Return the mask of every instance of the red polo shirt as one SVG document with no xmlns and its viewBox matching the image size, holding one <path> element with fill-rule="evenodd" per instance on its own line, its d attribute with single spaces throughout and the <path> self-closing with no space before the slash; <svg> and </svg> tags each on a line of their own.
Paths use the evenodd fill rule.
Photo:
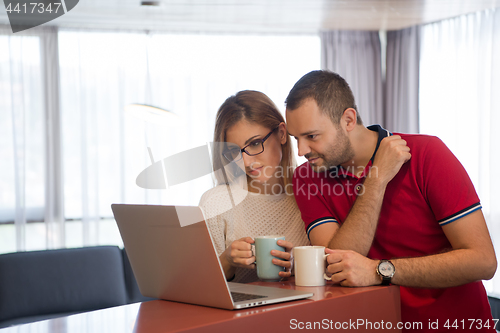
<svg viewBox="0 0 500 333">
<path fill-rule="evenodd" d="M 399 134 L 410 148 L 412 156 L 388 185 L 385 194 L 378 225 L 373 243 L 367 257 L 374 259 L 386 259 L 424 256 L 439 253 L 452 248 L 441 227 L 481 208 L 480 202 L 471 181 L 462 165 L 441 140 L 434 136 Z M 471 320 L 489 321 L 490 329 L 486 329 L 481 325 L 483 331 L 490 331 L 493 324 L 490 308 L 483 283 L 479 281 L 456 287 L 441 289 L 430 289 L 401 287 L 402 318 L 403 322 L 422 322 L 424 331 L 434 332 L 445 331 L 469 331 Z M 324 223 L 343 223 L 354 203 L 358 194 L 363 194 L 364 176 L 360 178 L 355 176 L 357 170 L 340 167 L 333 168 L 327 173 L 315 173 L 307 162 L 296 169 L 294 176 L 294 192 L 308 235 L 312 229 Z M 391 134 L 380 126 L 376 125 L 367 128 L 380 133 L 376 151 L 382 139 Z M 429 322 L 439 321 L 439 330 L 428 327 Z M 373 157 L 364 170 L 365 174 L 372 165 Z M 459 329 L 451 326 L 456 321 Z M 448 322 L 450 330 L 443 326 Z"/>
</svg>

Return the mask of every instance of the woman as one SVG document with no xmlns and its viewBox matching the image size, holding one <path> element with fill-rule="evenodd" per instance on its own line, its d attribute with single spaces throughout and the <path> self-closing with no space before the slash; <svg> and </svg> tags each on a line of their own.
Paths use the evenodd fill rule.
<svg viewBox="0 0 500 333">
<path fill-rule="evenodd" d="M 214 134 L 213 165 L 218 185 L 204 194 L 199 203 L 205 214 L 212 237 L 227 279 L 237 282 L 251 282 L 258 279 L 255 270 L 255 258 L 251 249 L 253 237 L 265 235 L 285 235 L 286 241 L 278 241 L 278 245 L 285 248 L 287 252 L 272 252 L 273 255 L 284 260 L 273 259 L 273 263 L 287 268 L 287 272 L 280 272 L 280 276 L 287 277 L 291 275 L 290 252 L 294 245 L 309 245 L 299 210 L 293 196 L 292 179 L 295 163 L 290 138 L 287 133 L 283 117 L 273 102 L 263 93 L 256 91 L 242 91 L 227 99 L 218 110 Z M 236 172 L 226 174 L 232 163 L 239 163 L 246 175 L 246 190 L 233 186 Z"/>
</svg>

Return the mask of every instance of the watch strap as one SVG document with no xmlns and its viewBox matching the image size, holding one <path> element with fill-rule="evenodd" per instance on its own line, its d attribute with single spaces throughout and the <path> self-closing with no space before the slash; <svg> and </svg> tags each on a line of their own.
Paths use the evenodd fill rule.
<svg viewBox="0 0 500 333">
<path fill-rule="evenodd" d="M 381 285 L 384 286 L 389 286 L 391 283 L 391 277 L 382 276 L 382 281 Z"/>
</svg>

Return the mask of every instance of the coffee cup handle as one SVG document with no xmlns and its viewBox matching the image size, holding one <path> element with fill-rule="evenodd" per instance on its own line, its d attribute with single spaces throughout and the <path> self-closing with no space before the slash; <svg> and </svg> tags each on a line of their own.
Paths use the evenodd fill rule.
<svg viewBox="0 0 500 333">
<path fill-rule="evenodd" d="M 256 257 L 256 255 L 255 244 L 251 244 L 251 248 L 252 254 L 255 258 L 255 262 L 254 260 L 253 264 L 257 264 Z"/>
<path fill-rule="evenodd" d="M 326 273 L 324 273 L 324 279 L 328 281 L 331 281 L 332 278 L 326 275 Z M 326 262 L 326 258 L 330 255 L 329 254 L 325 254 L 324 259 Z"/>
</svg>

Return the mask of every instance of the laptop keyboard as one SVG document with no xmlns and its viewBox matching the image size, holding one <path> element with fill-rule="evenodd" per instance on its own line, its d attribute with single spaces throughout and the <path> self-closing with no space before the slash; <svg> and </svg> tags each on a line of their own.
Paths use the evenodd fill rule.
<svg viewBox="0 0 500 333">
<path fill-rule="evenodd" d="M 234 302 L 237 302 L 249 300 L 258 299 L 268 297 L 266 296 L 252 294 L 250 294 L 235 292 L 231 292 L 231 295 Z"/>
</svg>

